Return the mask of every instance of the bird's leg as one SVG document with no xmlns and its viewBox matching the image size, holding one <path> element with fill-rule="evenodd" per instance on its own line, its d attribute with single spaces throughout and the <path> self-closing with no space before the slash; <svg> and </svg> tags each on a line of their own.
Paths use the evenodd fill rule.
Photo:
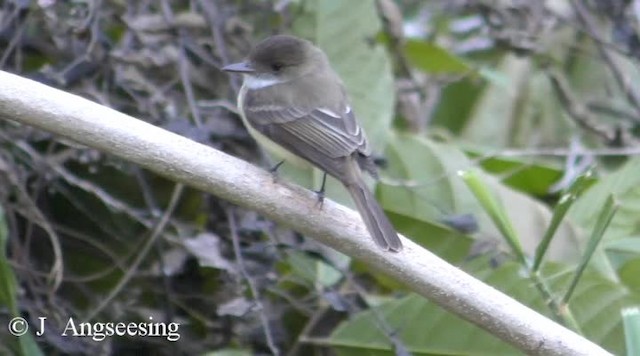
<svg viewBox="0 0 640 356">
<path fill-rule="evenodd" d="M 326 182 L 327 174 L 326 172 L 323 172 L 323 177 L 321 186 L 320 190 L 316 191 L 315 192 L 317 196 L 318 201 L 317 204 L 318 204 L 320 209 L 322 209 L 322 207 L 325 195 L 325 186 Z"/>
<path fill-rule="evenodd" d="M 269 170 L 270 173 L 272 174 L 274 183 L 277 181 L 278 175 L 277 171 L 281 165 L 286 161 L 284 160 L 282 160 L 279 162 L 271 168 Z"/>
</svg>

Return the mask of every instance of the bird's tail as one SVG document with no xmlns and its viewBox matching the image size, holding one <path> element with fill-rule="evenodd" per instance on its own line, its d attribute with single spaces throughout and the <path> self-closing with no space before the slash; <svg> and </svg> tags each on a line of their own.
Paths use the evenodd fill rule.
<svg viewBox="0 0 640 356">
<path fill-rule="evenodd" d="M 402 244 L 393 226 L 376 200 L 373 194 L 368 188 L 361 178 L 350 184 L 345 185 L 355 203 L 360 214 L 369 232 L 377 244 L 385 250 L 396 252 L 402 250 Z"/>
</svg>

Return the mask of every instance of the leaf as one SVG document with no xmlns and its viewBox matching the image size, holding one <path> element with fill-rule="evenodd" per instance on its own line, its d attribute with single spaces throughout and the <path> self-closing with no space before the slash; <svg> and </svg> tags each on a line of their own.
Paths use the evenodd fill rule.
<svg viewBox="0 0 640 356">
<path fill-rule="evenodd" d="M 591 169 L 577 177 L 574 181 L 562 195 L 554 208 L 552 218 L 542 239 L 536 250 L 532 270 L 533 272 L 537 272 L 542 263 L 544 257 L 553 238 L 554 238 L 558 228 L 565 217 L 568 211 L 579 195 L 583 193 L 589 186 L 590 180 L 593 173 Z"/>
<path fill-rule="evenodd" d="M 482 168 L 489 172 L 502 177 L 501 182 L 506 185 L 525 193 L 538 196 L 544 196 L 548 194 L 551 187 L 555 183 L 562 177 L 562 171 L 556 167 L 534 161 L 531 159 L 524 159 L 505 157 L 491 157 L 482 159 L 481 164 Z M 474 156 L 482 157 L 483 153 L 479 151 L 473 151 Z"/>
<path fill-rule="evenodd" d="M 492 354 L 518 354 L 516 350 L 479 328 L 448 313 L 441 308 L 419 296 L 413 294 L 406 297 L 385 303 L 377 307 L 375 312 L 365 311 L 340 324 L 325 342 L 346 352 L 372 352 L 390 349 L 390 341 L 379 329 L 380 322 L 375 314 L 379 315 L 412 354 L 419 355 L 444 354 L 483 355 Z M 568 307 L 576 317 L 583 331 L 588 338 L 617 354 L 623 353 L 624 338 L 620 310 L 626 306 L 630 306 L 640 302 L 640 294 L 630 292 L 625 288 L 606 279 L 592 270 L 585 273 Z M 530 280 L 522 277 L 519 265 L 511 262 L 494 269 L 486 260 L 478 259 L 468 266 L 475 274 L 485 281 L 546 315 L 550 314 L 545 301 L 538 293 L 532 292 L 532 284 Z M 550 265 L 543 269 L 543 276 L 555 276 L 551 284 L 557 296 L 568 286 L 571 277 L 568 273 L 560 274 L 569 267 L 560 265 Z"/>
<path fill-rule="evenodd" d="M 473 166 L 463 152 L 451 145 L 437 143 L 416 135 L 408 134 L 396 134 L 392 136 L 385 155 L 388 160 L 388 166 L 384 174 L 390 177 L 388 184 L 381 184 L 380 199 L 384 204 L 385 209 L 395 213 L 412 217 L 423 221 L 432 222 L 438 221 L 443 215 L 466 212 L 476 205 L 463 183 L 457 176 L 457 172 Z"/>
<path fill-rule="evenodd" d="M 516 254 L 522 265 L 526 265 L 527 261 L 525 254 L 520 243 L 520 239 L 514 229 L 511 221 L 508 217 L 506 209 L 496 197 L 494 193 L 490 190 L 476 172 L 472 170 L 461 174 L 463 179 L 478 201 L 482 206 L 484 210 L 490 217 L 494 224 L 498 229 L 503 237 L 511 248 L 511 252 Z"/>
<path fill-rule="evenodd" d="M 603 98 L 607 103 L 607 107 L 614 108 L 622 111 L 633 112 L 637 109 L 628 99 L 627 89 L 620 86 L 611 71 L 602 70 L 602 60 L 597 56 L 585 55 L 587 56 L 576 56 L 572 59 L 571 70 L 567 77 L 570 81 L 571 89 L 576 97 L 586 101 L 585 98 Z M 611 51 L 609 55 L 613 63 L 624 76 L 624 80 L 630 83 L 640 83 L 640 72 L 635 61 L 623 54 L 616 51 Z M 597 111 L 597 121 L 608 124 L 620 124 L 620 116 L 607 111 Z M 579 47 L 586 43 L 580 43 Z M 601 30 L 605 30 L 604 25 Z"/>
<path fill-rule="evenodd" d="M 306 280 L 312 284 L 325 287 L 330 287 L 342 279 L 342 273 L 334 267 L 323 261 L 302 252 L 290 252 L 287 257 L 287 261 L 293 273 L 298 276 Z"/>
<path fill-rule="evenodd" d="M 476 327 L 449 314 L 445 310 L 417 295 L 412 294 L 406 297 L 379 306 L 376 311 L 387 324 L 389 329 L 396 330 L 395 335 L 413 355 L 431 355 L 435 354 L 444 355 L 493 355 L 516 354 L 516 350 L 487 333 Z M 390 350 L 391 345 L 388 337 L 383 334 L 378 326 L 379 322 L 370 311 L 366 311 L 353 316 L 350 321 L 342 322 L 326 341 L 327 345 L 338 347 L 346 354 L 350 355 L 356 352 Z"/>
<path fill-rule="evenodd" d="M 0 305 L 8 309 L 9 313 L 12 317 L 20 317 L 20 312 L 18 308 L 17 295 L 18 287 L 16 278 L 8 258 L 6 251 L 9 236 L 9 232 L 6 223 L 3 210 L 0 206 Z M 19 337 L 12 336 L 7 333 L 0 338 L 3 342 L 7 343 L 7 347 L 13 344 L 20 350 L 19 354 L 26 355 L 43 355 L 30 331 Z"/>
<path fill-rule="evenodd" d="M 600 242 L 612 219 L 615 215 L 619 207 L 613 195 L 609 195 L 598 216 L 595 226 L 582 257 L 580 263 L 579 263 L 571 283 L 563 299 L 563 303 L 567 303 L 571 296 L 575 287 L 579 281 L 585 269 L 589 263 L 595 251 L 600 244 Z"/>
<path fill-rule="evenodd" d="M 475 240 L 472 236 L 463 234 L 436 222 L 428 222 L 409 216 L 388 212 L 387 214 L 398 231 L 405 236 L 409 237 L 413 241 L 428 249 L 432 252 L 452 263 L 459 263 L 469 256 L 469 252 Z M 376 280 L 379 285 L 391 290 L 402 290 L 408 287 L 400 283 L 395 279 L 390 278 L 384 274 L 376 273 L 372 275 Z M 352 263 L 352 270 L 358 273 L 370 273 L 370 267 L 355 259 Z"/>
<path fill-rule="evenodd" d="M 618 279 L 616 269 L 629 259 L 638 257 L 638 244 L 628 238 L 640 235 L 640 157 L 633 157 L 625 165 L 615 172 L 603 178 L 593 186 L 577 200 L 567 215 L 585 231 L 592 231 L 597 220 L 598 215 L 610 194 L 615 195 L 620 208 L 604 234 L 602 245 L 596 252 L 593 262 L 598 269 L 604 274 L 615 280 Z M 628 242 L 621 243 L 622 238 Z"/>
<path fill-rule="evenodd" d="M 479 95 L 481 95 L 485 86 L 483 82 L 479 81 L 467 76 L 460 80 L 451 83 L 443 88 L 441 97 L 432 118 L 434 127 L 441 127 L 450 130 L 453 134 L 458 135 L 464 128 L 467 124 L 473 111 L 475 103 Z"/>
<path fill-rule="evenodd" d="M 501 78 L 506 78 L 505 83 L 495 80 L 489 81 L 473 105 L 471 112 L 461 133 L 463 141 L 490 148 L 545 146 L 551 146 L 566 145 L 570 125 L 568 120 L 562 120 L 564 114 L 557 100 L 545 73 L 534 69 L 530 59 L 508 55 L 503 58 L 496 71 L 501 74 Z M 451 105 L 457 105 L 453 99 L 447 102 Z"/>
<path fill-rule="evenodd" d="M 635 256 L 637 257 L 628 261 L 619 267 L 618 272 L 620 277 L 620 281 L 626 285 L 630 288 L 636 291 L 640 291 L 640 278 L 637 277 L 640 276 L 640 254 Z M 636 237 L 637 241 L 639 239 Z"/>
<path fill-rule="evenodd" d="M 434 231 L 441 230 L 440 237 L 447 229 L 440 222 L 446 215 L 471 214 L 479 221 L 479 233 L 472 235 L 464 235 L 468 239 L 481 236 L 499 239 L 499 232 L 456 172 L 470 169 L 476 166 L 454 145 L 434 142 L 422 137 L 410 134 L 397 134 L 392 136 L 386 152 L 389 165 L 385 173 L 389 178 L 378 187 L 378 196 L 381 203 L 399 229 L 411 235 L 416 229 L 411 227 L 412 219 L 422 221 L 422 229 L 429 224 Z M 532 256 L 551 219 L 551 213 L 547 207 L 525 195 L 508 188 L 489 175 L 481 174 L 481 177 L 498 196 L 502 202 L 527 254 Z M 570 259 L 577 260 L 579 256 L 576 241 L 576 227 L 566 220 L 561 223 L 553 242 L 549 258 L 557 261 Z M 397 216 L 404 216 L 404 220 L 398 220 Z M 435 241 L 440 238 L 434 236 Z"/>
<path fill-rule="evenodd" d="M 222 255 L 220 247 L 220 237 L 212 233 L 202 233 L 193 238 L 181 240 L 183 247 L 197 259 L 200 266 L 225 270 L 230 273 L 236 273 L 237 269 L 227 258 Z"/>
<path fill-rule="evenodd" d="M 18 316 L 18 308 L 16 299 L 17 293 L 17 282 L 7 256 L 6 251 L 8 240 L 8 231 L 4 217 L 4 211 L 0 207 L 0 286 L 0 303 L 8 308 L 12 315 Z"/>
<path fill-rule="evenodd" d="M 400 233 L 406 236 L 410 236 L 413 241 L 420 244 L 439 256 L 451 262 L 461 262 L 467 257 L 474 240 L 471 236 L 463 234 L 436 222 L 427 222 L 407 216 L 397 215 L 391 212 L 389 216 Z"/>
<path fill-rule="evenodd" d="M 473 69 L 460 58 L 447 50 L 435 44 L 421 40 L 409 39 L 404 46 L 405 54 L 412 65 L 421 70 L 427 73 L 436 74 L 466 74 Z"/>
<path fill-rule="evenodd" d="M 628 355 L 635 355 L 640 354 L 640 309 L 639 307 L 623 309 L 622 313 L 625 329 L 626 350 Z"/>
</svg>

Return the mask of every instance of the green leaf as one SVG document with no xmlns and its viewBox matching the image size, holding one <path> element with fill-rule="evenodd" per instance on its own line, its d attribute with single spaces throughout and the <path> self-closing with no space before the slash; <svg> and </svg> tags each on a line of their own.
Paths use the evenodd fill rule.
<svg viewBox="0 0 640 356">
<path fill-rule="evenodd" d="M 323 345 L 330 345 L 350 354 L 369 352 L 374 353 L 383 350 L 390 350 L 390 341 L 380 329 L 380 317 L 413 355 L 462 355 L 519 354 L 516 350 L 484 331 L 448 313 L 436 305 L 417 295 L 410 295 L 403 298 L 385 303 L 376 308 L 376 312 L 368 311 L 360 313 L 339 325 L 328 339 L 323 340 Z M 609 281 L 592 270 L 587 270 L 576 291 L 571 303 L 567 306 L 575 316 L 582 330 L 588 338 L 617 354 L 623 353 L 624 339 L 620 309 L 640 302 L 640 294 L 630 292 L 625 288 Z M 531 281 L 522 275 L 520 266 L 514 263 L 508 263 L 498 268 L 492 268 L 490 263 L 485 259 L 477 259 L 466 268 L 485 281 L 546 315 L 550 314 L 544 298 L 532 291 Z M 556 293 L 565 290 L 570 282 L 570 275 L 565 273 L 567 266 L 552 264 L 543 267 L 542 274 L 551 280 L 551 286 Z"/>
<path fill-rule="evenodd" d="M 2 208 L 0 208 L 0 289 L 0 303 L 8 308 L 12 316 L 18 316 L 18 310 L 16 298 L 17 292 L 17 283 L 8 259 L 6 251 L 8 240 L 8 231 Z"/>
<path fill-rule="evenodd" d="M 640 308 L 636 307 L 634 308 L 627 308 L 622 311 L 622 315 L 624 323 L 626 347 L 627 355 L 640 355 Z"/>
<path fill-rule="evenodd" d="M 422 243 L 439 245 L 438 241 L 446 236 L 445 232 L 462 238 L 465 242 L 458 248 L 465 248 L 467 243 L 478 236 L 489 237 L 499 236 L 499 232 L 485 211 L 476 200 L 460 177 L 457 172 L 471 169 L 477 165 L 468 159 L 462 151 L 454 145 L 434 142 L 423 137 L 410 134 L 396 134 L 391 137 L 386 153 L 388 160 L 388 166 L 384 173 L 383 183 L 378 185 L 378 198 L 397 228 L 402 232 Z M 551 214 L 546 206 L 497 182 L 493 177 L 482 174 L 483 180 L 498 194 L 500 199 L 507 208 L 507 213 L 528 255 L 533 254 L 551 218 Z M 566 218 L 561 224 L 552 245 L 549 258 L 558 261 L 578 260 L 577 230 Z M 472 214 L 479 223 L 479 232 L 472 235 L 457 234 L 444 227 L 441 221 L 449 215 Z M 420 229 L 427 229 L 435 234 L 432 239 L 419 233 L 419 229 L 411 225 L 420 220 Z M 446 255 L 458 256 L 456 252 L 450 251 Z"/>
<path fill-rule="evenodd" d="M 615 201 L 614 197 L 611 194 L 607 199 L 604 206 L 602 208 L 595 225 L 586 249 L 575 273 L 571 283 L 563 299 L 565 303 L 570 299 L 574 289 L 581 277 L 581 276 L 592 257 L 612 219 L 617 211 L 619 207 Z"/>
<path fill-rule="evenodd" d="M 527 260 L 519 238 L 508 216 L 504 207 L 494 194 L 481 179 L 477 172 L 471 171 L 467 171 L 462 174 L 463 179 L 488 214 L 507 242 L 522 264 L 526 266 Z"/>
<path fill-rule="evenodd" d="M 640 224 L 638 224 L 638 216 L 640 216 L 640 157 L 633 157 L 626 164 L 616 171 L 603 178 L 577 200 L 569 213 L 569 217 L 585 231 L 593 231 L 601 210 L 610 195 L 614 195 L 619 206 L 619 210 L 604 234 L 601 247 L 596 251 L 592 262 L 601 272 L 614 280 L 618 280 L 617 269 L 629 260 L 638 257 L 638 244 L 631 238 L 640 236 Z M 582 242 L 580 246 L 586 246 Z"/>
<path fill-rule="evenodd" d="M 431 355 L 435 354 L 444 355 L 494 355 L 515 354 L 516 350 L 487 333 L 476 327 L 449 314 L 441 308 L 427 301 L 419 295 L 412 294 L 406 297 L 384 304 L 377 308 L 376 312 L 406 347 L 414 355 Z M 348 355 L 366 351 L 373 352 L 392 349 L 389 338 L 379 329 L 380 322 L 370 310 L 359 314 L 340 324 L 326 341 L 326 344 L 339 348 L 343 353 Z"/>
<path fill-rule="evenodd" d="M 530 59 L 511 55 L 506 55 L 496 70 L 506 82 L 489 81 L 475 102 L 461 132 L 461 140 L 473 144 L 492 149 L 510 147 L 566 146 L 568 138 L 567 132 L 572 127 L 568 120 L 563 120 L 564 114 L 545 73 L 541 71 L 536 71 Z M 449 100 L 450 105 L 456 105 L 454 100 Z"/>
<path fill-rule="evenodd" d="M 12 317 L 20 317 L 17 300 L 17 292 L 18 288 L 16 278 L 10 264 L 6 251 L 9 236 L 3 210 L 0 206 L 0 306 L 6 307 Z M 17 343 L 19 354 L 24 355 L 43 355 L 31 333 L 27 333 L 19 337 L 12 336 L 7 333 L 0 339 L 6 343 Z"/>
<path fill-rule="evenodd" d="M 427 73 L 434 74 L 467 74 L 473 69 L 459 57 L 453 54 L 447 50 L 435 44 L 421 40 L 409 39 L 404 46 L 404 50 L 408 60 L 415 67 Z"/>
<path fill-rule="evenodd" d="M 485 86 L 485 83 L 474 79 L 469 76 L 467 76 L 460 80 L 453 82 L 442 89 L 442 94 L 432 118 L 434 128 L 446 128 L 454 134 L 458 136 L 467 124 L 473 110 L 475 102 Z"/>
<path fill-rule="evenodd" d="M 627 89 L 623 86 L 617 85 L 618 81 L 612 71 L 602 70 L 602 60 L 597 56 L 572 56 L 572 61 L 570 71 L 567 75 L 571 85 L 571 89 L 575 96 L 584 102 L 586 98 L 603 98 L 607 103 L 607 107 L 614 108 L 628 112 L 633 112 L 637 109 L 628 99 Z M 616 51 L 612 51 L 609 55 L 612 61 L 621 73 L 624 73 L 624 79 L 629 83 L 640 83 L 640 72 L 634 59 Z M 614 125 L 620 123 L 620 117 L 610 112 L 604 111 L 597 113 L 596 117 L 599 122 L 605 125 Z M 581 46 L 587 43 L 579 43 L 575 45 Z"/>
<path fill-rule="evenodd" d="M 492 154 L 478 150 L 470 150 L 474 157 L 481 158 L 480 164 L 484 170 L 501 177 L 501 182 L 506 185 L 522 192 L 537 196 L 546 196 L 549 192 L 550 188 L 561 178 L 563 174 L 562 170 L 557 167 L 537 162 L 529 158 L 494 157 L 484 158 L 486 154 Z"/>
<path fill-rule="evenodd" d="M 464 184 L 457 176 L 457 171 L 469 168 L 471 164 L 462 151 L 452 145 L 437 143 L 416 135 L 408 134 L 396 134 L 392 136 L 385 155 L 388 160 L 388 166 L 384 173 L 389 177 L 380 187 L 379 197 L 385 208 L 397 214 L 404 215 L 428 222 L 436 222 L 446 215 L 470 212 L 475 206 L 475 202 L 469 194 Z"/>
<path fill-rule="evenodd" d="M 287 261 L 291 268 L 293 273 L 306 280 L 313 285 L 319 285 L 325 287 L 330 287 L 342 279 L 342 273 L 334 267 L 319 259 L 311 256 L 302 252 L 290 252 L 287 257 Z"/>
<path fill-rule="evenodd" d="M 425 247 L 434 253 L 452 263 L 461 262 L 467 257 L 474 240 L 471 236 L 456 231 L 439 223 L 429 222 L 424 221 L 407 216 L 390 213 L 389 216 L 400 233 L 411 238 L 415 242 Z"/>
<path fill-rule="evenodd" d="M 578 177 L 569 188 L 561 197 L 555 207 L 553 212 L 552 219 L 538 247 L 537 248 L 532 269 L 534 272 L 538 270 L 547 251 L 550 244 L 566 214 L 577 198 L 584 190 L 588 189 L 590 178 L 592 174 L 592 170 L 589 170 Z"/>
<path fill-rule="evenodd" d="M 607 250 L 612 254 L 616 252 L 623 254 L 627 253 L 633 256 L 637 256 L 640 255 L 640 236 L 631 236 L 627 238 L 616 239 L 607 244 Z"/>
<path fill-rule="evenodd" d="M 618 268 L 619 280 L 630 288 L 636 291 L 640 291 L 640 278 L 637 277 L 640 276 L 640 253 L 635 255 L 635 258 L 629 260 Z M 640 238 L 636 237 L 635 240 L 640 240 Z"/>
</svg>

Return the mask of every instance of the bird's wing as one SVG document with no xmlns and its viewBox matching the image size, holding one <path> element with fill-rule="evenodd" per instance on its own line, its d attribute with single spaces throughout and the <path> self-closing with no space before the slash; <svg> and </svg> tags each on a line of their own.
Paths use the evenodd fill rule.
<svg viewBox="0 0 640 356">
<path fill-rule="evenodd" d="M 363 131 L 357 123 L 351 109 L 345 106 L 342 114 L 323 108 L 305 109 L 297 107 L 289 107 L 270 105 L 245 107 L 244 113 L 248 122 L 258 131 L 276 143 L 333 175 L 341 173 L 335 171 L 338 167 L 329 161 L 334 161 L 342 157 L 350 156 L 357 151 L 364 153 L 367 148 L 367 141 Z"/>
</svg>

